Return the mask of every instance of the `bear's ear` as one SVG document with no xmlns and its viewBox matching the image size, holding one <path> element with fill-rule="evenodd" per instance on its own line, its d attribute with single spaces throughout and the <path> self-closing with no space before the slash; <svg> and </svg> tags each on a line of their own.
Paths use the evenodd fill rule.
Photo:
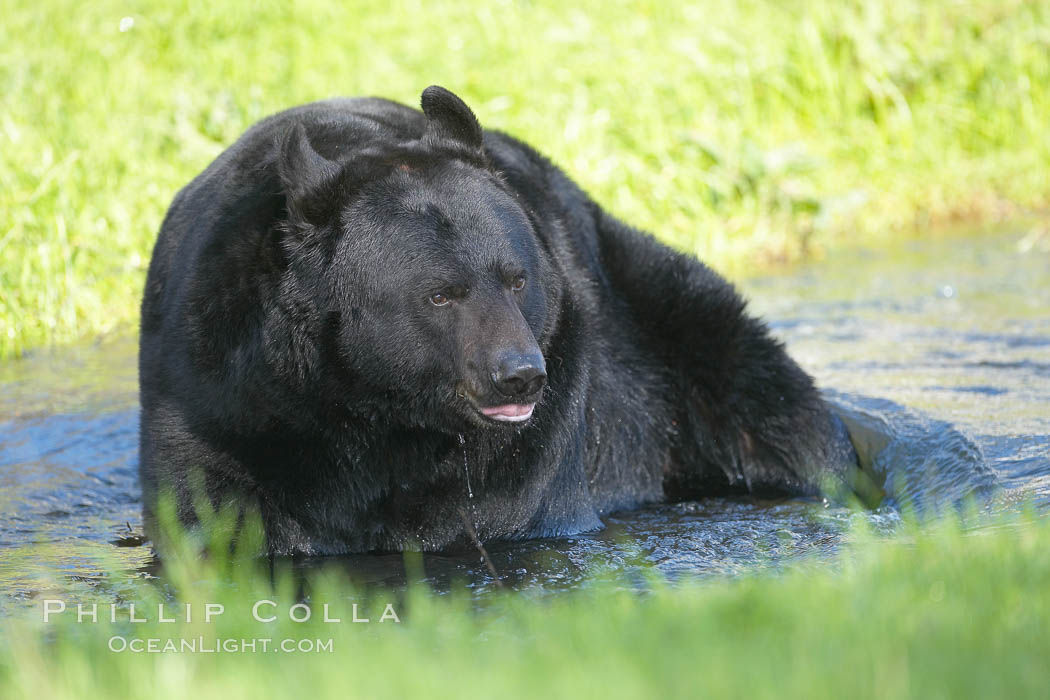
<svg viewBox="0 0 1050 700">
<path fill-rule="evenodd" d="M 284 136 L 279 145 L 277 167 L 282 187 L 286 197 L 290 217 L 303 221 L 313 221 L 323 214 L 331 205 L 335 185 L 341 170 L 338 164 L 323 157 L 312 147 L 303 124 L 298 121 Z"/>
<path fill-rule="evenodd" d="M 472 110 L 456 95 L 440 86 L 432 85 L 423 91 L 420 104 L 427 119 L 423 139 L 429 145 L 446 147 L 456 145 L 481 152 L 482 143 L 482 129 Z"/>
</svg>

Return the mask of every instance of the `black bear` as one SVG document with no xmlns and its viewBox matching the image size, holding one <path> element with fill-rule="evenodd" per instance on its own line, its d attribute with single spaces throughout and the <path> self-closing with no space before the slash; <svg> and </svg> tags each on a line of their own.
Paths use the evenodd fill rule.
<svg viewBox="0 0 1050 700">
<path fill-rule="evenodd" d="M 803 372 L 725 280 L 698 261 L 613 218 L 543 156 L 505 133 L 483 130 L 467 104 L 434 85 L 422 93 L 422 112 L 380 98 L 336 99 L 290 109 L 259 122 L 176 195 L 153 250 L 141 311 L 141 477 L 147 533 L 156 528 L 156 499 L 170 492 L 180 518 L 191 524 L 199 492 L 217 504 L 249 503 L 260 515 L 269 552 L 311 554 L 449 548 L 475 541 L 562 536 L 600 528 L 602 515 L 659 501 L 737 492 L 811 495 L 849 483 L 858 460 L 846 432 Z"/>
</svg>

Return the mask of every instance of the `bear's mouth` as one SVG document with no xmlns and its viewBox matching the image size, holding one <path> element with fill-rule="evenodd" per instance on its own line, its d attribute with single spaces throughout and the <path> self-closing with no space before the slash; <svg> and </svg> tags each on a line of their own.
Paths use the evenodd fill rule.
<svg viewBox="0 0 1050 700">
<path fill-rule="evenodd" d="M 459 386 L 456 392 L 457 397 L 462 400 L 474 424 L 480 423 L 490 426 L 519 427 L 525 425 L 533 416 L 542 395 L 542 389 L 531 394 L 512 398 L 498 395 L 481 396 L 464 386 Z"/>
<path fill-rule="evenodd" d="M 479 412 L 488 419 L 503 422 L 520 423 L 528 420 L 533 414 L 536 402 L 524 404 L 508 404 L 485 407 L 478 406 Z"/>
</svg>

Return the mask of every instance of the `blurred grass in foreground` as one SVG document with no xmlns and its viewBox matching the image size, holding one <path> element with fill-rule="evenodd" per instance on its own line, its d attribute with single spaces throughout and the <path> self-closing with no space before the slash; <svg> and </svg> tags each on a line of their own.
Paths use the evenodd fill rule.
<svg viewBox="0 0 1050 700">
<path fill-rule="evenodd" d="M 71 609 L 44 625 L 38 599 L 33 620 L 0 620 L 0 696 L 7 698 L 192 698 L 196 700 L 271 697 L 331 698 L 592 697 L 754 697 L 849 698 L 1034 697 L 1044 694 L 1049 681 L 1050 635 L 1050 523 L 1030 513 L 966 529 L 952 519 L 880 541 L 860 533 L 833 561 L 803 566 L 779 576 L 763 575 L 669 586 L 656 578 L 632 592 L 609 582 L 543 600 L 508 592 L 475 611 L 466 592 L 440 598 L 415 587 L 404 597 L 356 597 L 336 569 L 314 573 L 309 589 L 313 616 L 304 624 L 289 621 L 290 607 L 299 600 L 288 577 L 278 576 L 276 587 L 247 560 L 208 565 L 191 556 L 171 565 L 168 575 L 181 604 L 193 603 L 194 623 L 157 623 L 157 601 L 168 603 L 166 616 L 184 609 L 142 582 L 131 600 L 150 622 L 130 624 L 124 598 L 115 626 L 108 623 L 108 609 L 100 606 L 99 623 L 75 623 L 74 598 L 45 590 L 38 598 L 63 598 Z M 331 651 L 304 653 L 137 653 L 108 650 L 114 635 L 143 639 L 205 639 L 212 649 L 218 639 L 331 640 Z M 259 610 L 278 619 L 264 624 L 251 619 L 252 603 L 269 599 L 276 604 Z M 204 603 L 224 603 L 225 613 L 203 624 Z M 356 600 L 370 624 L 351 623 L 349 601 Z M 402 622 L 377 622 L 389 601 Z M 324 602 L 341 623 L 320 622 Z"/>
<path fill-rule="evenodd" d="M 955 220 L 980 221 L 1046 208 L 1050 195 L 1050 5 L 1040 0 L 782 2 L 751 0 L 724 3 L 586 2 L 571 5 L 543 0 L 478 4 L 401 0 L 390 2 L 236 2 L 4 0 L 0 9 L 0 358 L 29 348 L 134 326 L 145 267 L 162 216 L 174 193 L 258 118 L 298 103 L 338 95 L 381 95 L 415 105 L 422 87 L 439 82 L 462 95 L 488 127 L 506 130 L 540 147 L 615 213 L 724 269 L 743 270 L 846 240 L 871 240 L 894 230 Z"/>
</svg>

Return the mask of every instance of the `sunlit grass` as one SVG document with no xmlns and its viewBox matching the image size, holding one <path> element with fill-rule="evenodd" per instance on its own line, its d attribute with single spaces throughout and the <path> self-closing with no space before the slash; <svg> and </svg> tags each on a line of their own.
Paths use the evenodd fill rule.
<svg viewBox="0 0 1050 700">
<path fill-rule="evenodd" d="M 3 4 L 0 49 L 0 357 L 32 347 L 135 326 L 140 290 L 156 229 L 174 193 L 258 118 L 294 104 L 335 95 L 376 94 L 415 104 L 423 86 L 439 82 L 458 92 L 474 107 L 485 125 L 512 132 L 539 146 L 615 213 L 724 269 L 745 270 L 844 240 L 869 240 L 900 228 L 956 220 L 986 220 L 1046 207 L 1050 191 L 1050 146 L 1045 123 L 1050 110 L 1050 4 L 1036 1 L 952 1 L 659 3 L 510 1 L 488 3 L 400 2 L 77 2 L 11 0 Z"/>
<path fill-rule="evenodd" d="M 595 585 L 540 601 L 513 592 L 491 599 L 479 610 L 464 592 L 439 598 L 418 587 L 404 594 L 375 592 L 363 597 L 336 568 L 311 574 L 304 599 L 290 576 L 278 572 L 273 583 L 259 561 L 186 557 L 170 563 L 168 589 L 144 585 L 119 604 L 116 624 L 108 623 L 108 608 L 100 607 L 99 623 L 76 623 L 75 603 L 83 599 L 55 588 L 38 596 L 31 619 L 0 620 L 0 696 L 7 698 L 119 698 L 395 697 L 830 697 L 1035 697 L 1050 683 L 1050 633 L 1050 525 L 1031 514 L 962 528 L 956 520 L 908 529 L 887 541 L 858 533 L 834 560 L 796 568 L 777 576 L 765 574 L 668 586 L 655 576 L 642 586 Z M 209 649 L 224 639 L 331 640 L 331 652 L 144 653 L 110 651 L 111 637 L 142 639 L 203 639 Z M 40 620 L 44 597 L 64 600 L 70 608 L 45 624 Z M 292 606 L 306 599 L 313 616 L 305 623 L 291 621 Z M 226 609 L 209 623 L 202 621 L 205 603 L 222 603 Z M 273 600 L 259 611 L 274 622 L 254 622 L 250 609 L 257 600 Z M 130 623 L 127 602 L 134 602 L 145 623 Z M 390 602 L 401 621 L 378 622 Z M 158 602 L 180 622 L 159 623 Z M 351 623 L 353 601 L 370 623 Z M 322 622 L 324 603 L 339 623 Z M 186 603 L 193 604 L 192 622 L 182 621 Z"/>
</svg>

